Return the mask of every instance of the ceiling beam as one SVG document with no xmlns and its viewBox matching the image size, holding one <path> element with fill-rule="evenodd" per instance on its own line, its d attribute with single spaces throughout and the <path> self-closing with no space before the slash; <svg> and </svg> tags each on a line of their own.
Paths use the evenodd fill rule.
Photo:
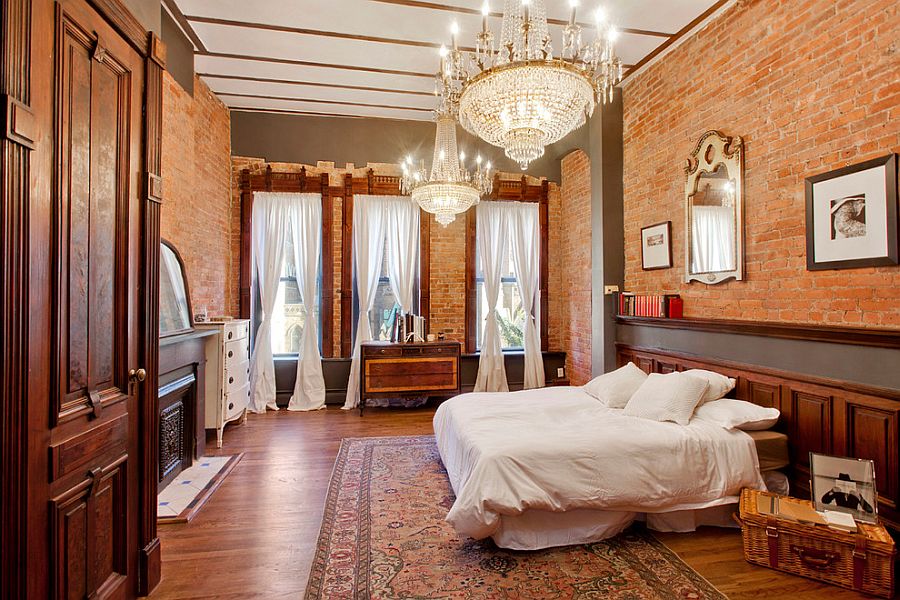
<svg viewBox="0 0 900 600">
<path fill-rule="evenodd" d="M 229 53 L 211 52 L 199 53 L 198 51 L 198 55 L 216 58 L 221 58 L 259 62 L 265 62 L 322 68 L 329 68 L 382 74 L 408 76 L 432 79 L 435 77 L 435 73 L 422 73 L 418 72 L 347 65 L 315 62 L 273 57 L 269 57 Z"/>
<path fill-rule="evenodd" d="M 396 110 L 407 110 L 431 113 L 435 109 L 416 107 L 367 103 L 344 101 L 291 97 L 268 95 L 221 92 L 214 91 L 218 97 L 226 97 L 249 98 L 311 103 L 373 108 L 380 108 Z"/>
<path fill-rule="evenodd" d="M 363 86 L 306 81 L 236 75 L 220 74 L 208 72 L 197 72 L 198 76 L 217 79 L 280 84 L 287 85 L 317 87 L 333 89 L 343 89 L 387 93 L 405 94 L 421 96 L 433 97 L 434 93 L 430 92 L 400 89 Z"/>
<path fill-rule="evenodd" d="M 207 49 L 200 38 L 196 33 L 193 28 L 179 8 L 174 0 L 162 0 L 163 5 L 195 47 L 195 49 L 201 52 L 206 52 Z"/>
<path fill-rule="evenodd" d="M 399 121 L 416 122 L 422 122 L 426 120 L 409 119 L 394 117 L 375 115 L 366 115 L 366 116 L 336 113 L 274 109 L 259 107 L 228 107 L 232 111 L 243 112 L 266 113 L 295 115 L 308 116 L 319 116 L 358 119 L 376 118 Z"/>
</svg>

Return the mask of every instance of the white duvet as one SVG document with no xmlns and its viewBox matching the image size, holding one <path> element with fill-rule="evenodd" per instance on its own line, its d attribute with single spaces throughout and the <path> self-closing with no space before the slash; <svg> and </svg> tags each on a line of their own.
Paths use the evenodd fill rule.
<svg viewBox="0 0 900 600">
<path fill-rule="evenodd" d="M 742 487 L 766 489 L 759 471 L 755 445 L 749 436 L 694 417 L 688 426 L 624 416 L 621 409 L 609 409 L 578 387 L 559 387 L 508 393 L 469 393 L 445 401 L 435 413 L 434 426 L 438 449 L 457 497 L 446 519 L 460 533 L 480 540 L 500 531 L 503 517 L 516 517 L 530 510 L 560 512 L 581 509 L 652 513 L 697 509 L 735 502 Z"/>
</svg>

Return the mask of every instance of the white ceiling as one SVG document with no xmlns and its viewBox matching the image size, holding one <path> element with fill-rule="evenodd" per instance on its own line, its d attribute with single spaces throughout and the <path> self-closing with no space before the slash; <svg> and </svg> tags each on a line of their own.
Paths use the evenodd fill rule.
<svg viewBox="0 0 900 600">
<path fill-rule="evenodd" d="M 481 0 L 165 0 L 165 4 L 195 45 L 195 70 L 226 105 L 234 109 L 423 120 L 430 120 L 435 107 L 433 75 L 438 65 L 437 47 L 449 43 L 449 23 L 457 20 L 460 30 L 460 46 L 471 47 L 481 26 Z M 626 65 L 635 65 L 718 2 L 714 0 L 605 0 L 604 6 L 613 23 L 623 32 L 616 51 Z M 569 18 L 569 0 L 545 0 L 555 48 L 560 48 L 561 22 Z M 498 36 L 503 0 L 490 0 L 492 28 Z M 578 21 L 587 23 L 597 3 L 582 0 Z"/>
</svg>

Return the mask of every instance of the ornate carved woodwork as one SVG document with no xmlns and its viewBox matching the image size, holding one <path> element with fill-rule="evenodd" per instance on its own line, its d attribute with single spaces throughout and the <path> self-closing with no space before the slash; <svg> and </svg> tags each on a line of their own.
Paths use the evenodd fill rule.
<svg viewBox="0 0 900 600">
<path fill-rule="evenodd" d="M 189 459 L 185 451 L 184 435 L 186 430 L 185 421 L 185 406 L 182 400 L 178 400 L 160 412 L 159 439 L 159 480 L 164 482 L 169 474 L 180 472 L 183 466 Z"/>
<path fill-rule="evenodd" d="M 731 396 L 765 406 L 778 408 L 782 413 L 777 428 L 788 434 L 791 459 L 789 475 L 793 492 L 803 495 L 809 493 L 809 451 L 874 460 L 879 498 L 879 515 L 891 528 L 900 529 L 900 406 L 900 391 L 892 390 L 821 378 L 654 348 L 638 347 L 617 343 L 617 364 L 621 366 L 631 361 L 647 372 L 661 372 L 674 366 L 677 371 L 697 368 L 713 370 L 738 380 Z"/>
</svg>

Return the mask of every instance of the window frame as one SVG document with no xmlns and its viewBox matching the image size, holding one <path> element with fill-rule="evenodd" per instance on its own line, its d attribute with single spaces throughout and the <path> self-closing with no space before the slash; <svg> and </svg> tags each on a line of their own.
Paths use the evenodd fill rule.
<svg viewBox="0 0 900 600">
<path fill-rule="evenodd" d="M 539 207 L 540 263 L 540 328 L 541 352 L 548 351 L 549 327 L 548 308 L 549 254 L 548 250 L 549 234 L 549 182 L 545 179 L 538 185 L 529 185 L 527 176 L 523 175 L 520 180 L 501 180 L 497 174 L 494 181 L 493 192 L 486 200 L 501 201 L 537 202 Z M 477 347 L 477 307 L 478 299 L 476 278 L 477 274 L 476 251 L 477 211 L 473 208 L 466 212 L 466 242 L 465 309 L 465 351 L 469 354 L 479 354 Z M 503 352 L 521 352 L 521 349 L 510 349 Z"/>
</svg>

